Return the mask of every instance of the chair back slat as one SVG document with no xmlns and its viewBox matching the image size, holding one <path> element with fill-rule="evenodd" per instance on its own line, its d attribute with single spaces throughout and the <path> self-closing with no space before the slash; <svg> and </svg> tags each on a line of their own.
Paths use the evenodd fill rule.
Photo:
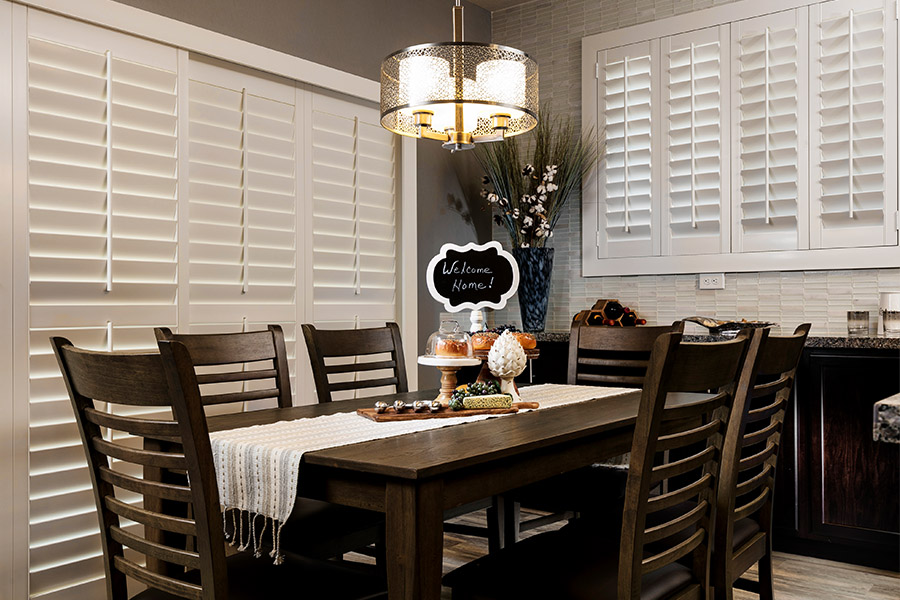
<svg viewBox="0 0 900 600">
<path fill-rule="evenodd" d="M 570 329 L 568 383 L 628 387 L 641 387 L 646 373 L 654 341 L 661 335 L 666 333 L 683 332 L 684 324 L 681 320 L 667 326 L 612 327 L 600 326 L 586 326 L 583 321 L 576 318 Z"/>
<path fill-rule="evenodd" d="M 91 476 L 100 525 L 108 599 L 127 600 L 126 577 L 179 597 L 209 600 L 227 598 L 227 577 L 221 516 L 206 423 L 196 380 L 185 346 L 174 342 L 161 344 L 161 353 L 95 352 L 74 347 L 67 339 L 57 337 L 50 340 L 71 400 Z M 141 416 L 133 407 L 157 407 L 160 414 L 168 412 L 171 418 Z"/>
<path fill-rule="evenodd" d="M 150 587 L 190 600 L 205 600 L 204 591 L 201 586 L 156 573 L 120 555 L 116 555 L 112 563 L 118 571 Z"/>
<path fill-rule="evenodd" d="M 264 331 L 207 334 L 203 333 L 195 334 L 173 333 L 169 328 L 155 328 L 157 341 L 175 341 L 183 343 L 188 352 L 197 383 L 203 386 L 201 400 L 205 406 L 232 404 L 271 399 L 275 399 L 279 408 L 292 406 L 292 395 L 284 334 L 281 326 L 272 324 Z"/>
<path fill-rule="evenodd" d="M 389 321 L 384 327 L 346 330 L 331 330 L 319 329 L 310 324 L 303 324 L 302 329 L 310 360 L 318 403 L 332 402 L 334 393 L 346 392 L 393 386 L 398 393 L 408 392 L 408 383 L 399 326 Z M 360 357 L 369 359 L 360 361 Z"/>
<path fill-rule="evenodd" d="M 771 551 L 772 511 L 776 466 L 785 414 L 792 391 L 798 365 L 810 328 L 810 324 L 802 324 L 789 336 L 772 336 L 767 329 L 750 343 L 758 345 L 755 362 L 746 374 L 746 394 L 736 397 L 734 410 L 737 418 L 730 423 L 725 439 L 718 497 L 715 546 L 718 550 L 713 557 L 713 584 L 717 590 L 730 590 L 735 579 L 741 575 L 746 566 L 742 566 L 737 573 L 732 567 L 735 548 L 733 542 L 735 523 L 743 519 L 753 519 L 760 530 L 753 538 L 744 542 L 744 547 L 763 548 L 758 556 L 741 558 L 741 563 L 752 564 Z M 768 537 L 766 544 L 755 544 L 759 537 Z"/>
<path fill-rule="evenodd" d="M 680 333 L 665 333 L 655 340 L 642 390 L 642 395 L 631 452 L 631 462 L 627 480 L 619 562 L 618 598 L 640 599 L 643 576 L 681 560 L 691 564 L 692 587 L 699 598 L 709 590 L 709 565 L 712 542 L 711 538 L 722 444 L 736 395 L 740 393 L 739 378 L 751 353 L 748 334 L 726 342 L 703 344 L 682 343 Z M 651 498 L 651 490 L 659 486 L 662 491 L 660 495 Z M 667 400 L 676 400 L 681 405 L 666 407 Z"/>
</svg>

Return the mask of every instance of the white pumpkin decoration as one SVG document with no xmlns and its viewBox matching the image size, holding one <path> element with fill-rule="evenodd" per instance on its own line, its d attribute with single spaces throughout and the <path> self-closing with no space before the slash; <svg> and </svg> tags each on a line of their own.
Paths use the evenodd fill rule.
<svg viewBox="0 0 900 600">
<path fill-rule="evenodd" d="M 527 361 L 526 353 L 513 333 L 507 330 L 496 340 L 489 351 L 487 364 L 492 374 L 501 379 L 501 393 L 510 394 L 515 402 L 519 399 L 512 380 L 523 372 Z"/>
</svg>

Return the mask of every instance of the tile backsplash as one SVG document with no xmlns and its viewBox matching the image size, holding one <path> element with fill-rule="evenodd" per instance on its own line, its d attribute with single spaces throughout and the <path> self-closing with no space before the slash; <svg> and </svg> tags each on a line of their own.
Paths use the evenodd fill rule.
<svg viewBox="0 0 900 600">
<path fill-rule="evenodd" d="M 869 269 L 838 271 L 727 273 L 725 290 L 698 290 L 696 275 L 676 275 L 582 278 L 580 199 L 573 197 L 558 223 L 552 244 L 556 249 L 546 330 L 567 330 L 572 316 L 578 311 L 590 307 L 597 298 L 617 298 L 652 324 L 670 322 L 678 318 L 695 315 L 713 316 L 723 319 L 742 318 L 777 322 L 788 328 L 806 320 L 813 324 L 812 333 L 846 334 L 846 310 L 869 310 L 872 332 L 875 328 L 879 291 L 900 290 L 900 269 Z M 555 112 L 568 114 L 580 123 L 581 105 L 581 39 L 588 35 L 723 4 L 731 0 L 537 0 L 492 13 L 492 41 L 522 49 L 536 59 L 540 67 L 540 91 L 542 102 L 549 102 Z M 490 316 L 492 323 L 521 322 L 516 298 L 512 298 L 506 309 Z M 505 231 L 495 227 L 494 238 L 503 242 L 507 239 Z"/>
</svg>

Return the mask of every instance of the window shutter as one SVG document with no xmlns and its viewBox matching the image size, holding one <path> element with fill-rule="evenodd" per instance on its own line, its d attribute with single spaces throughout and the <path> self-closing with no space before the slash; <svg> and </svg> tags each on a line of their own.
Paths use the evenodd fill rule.
<svg viewBox="0 0 900 600">
<path fill-rule="evenodd" d="M 396 263 L 396 144 L 394 136 L 380 126 L 378 109 L 312 93 L 310 172 L 312 182 L 313 320 L 317 325 L 343 328 L 381 326 L 387 321 L 396 321 L 398 317 Z"/>
<path fill-rule="evenodd" d="M 732 75 L 735 116 L 733 127 L 733 143 L 734 169 L 739 175 L 733 183 L 734 214 L 733 223 L 733 245 L 736 252 L 803 249 L 808 247 L 808 229 L 805 225 L 808 217 L 807 156 L 805 151 L 808 121 L 803 115 L 807 104 L 807 10 L 803 8 L 737 22 L 732 25 Z"/>
<path fill-rule="evenodd" d="M 264 329 L 268 323 L 279 323 L 284 328 L 293 385 L 296 362 L 297 246 L 296 224 L 297 220 L 295 86 L 290 82 L 251 74 L 206 59 L 190 61 L 189 172 L 189 247 L 190 323 L 192 332 L 250 331 Z"/>
<path fill-rule="evenodd" d="M 668 255 L 706 254 L 730 251 L 729 162 L 727 156 L 729 125 L 728 80 L 726 68 L 729 60 L 728 26 L 719 26 L 661 39 L 661 52 L 664 62 L 664 136 L 668 150 L 665 162 L 665 206 L 662 217 L 665 224 L 665 233 L 662 237 L 662 254 Z"/>
<path fill-rule="evenodd" d="M 176 53 L 175 49 L 32 10 L 28 20 L 28 78 L 29 354 L 29 555 L 31 596 L 50 599 L 100 597 L 106 592 L 92 488 L 72 410 L 48 341 L 51 335 L 62 335 L 83 346 L 99 349 L 154 347 L 151 326 L 175 324 L 177 273 L 176 222 Z"/>
<path fill-rule="evenodd" d="M 653 205 L 657 196 L 653 170 L 655 166 L 657 114 L 657 86 L 658 42 L 646 42 L 598 52 L 598 129 L 606 132 L 606 155 L 599 168 L 598 258 L 659 255 L 658 214 Z"/>
<path fill-rule="evenodd" d="M 837 0 L 810 7 L 810 32 L 812 53 L 810 83 L 812 97 L 811 124 L 815 132 L 814 170 L 810 209 L 810 244 L 812 248 L 892 245 L 897 243 L 897 231 L 893 221 L 897 206 L 897 122 L 896 117 L 897 87 L 897 39 L 893 11 L 884 0 Z"/>
</svg>

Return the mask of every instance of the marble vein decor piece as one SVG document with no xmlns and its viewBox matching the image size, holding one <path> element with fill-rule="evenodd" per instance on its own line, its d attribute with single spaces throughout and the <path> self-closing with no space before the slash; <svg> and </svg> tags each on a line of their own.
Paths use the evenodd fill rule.
<svg viewBox="0 0 900 600">
<path fill-rule="evenodd" d="M 900 393 L 875 403 L 874 408 L 874 416 L 873 439 L 877 441 L 900 444 Z"/>
</svg>

